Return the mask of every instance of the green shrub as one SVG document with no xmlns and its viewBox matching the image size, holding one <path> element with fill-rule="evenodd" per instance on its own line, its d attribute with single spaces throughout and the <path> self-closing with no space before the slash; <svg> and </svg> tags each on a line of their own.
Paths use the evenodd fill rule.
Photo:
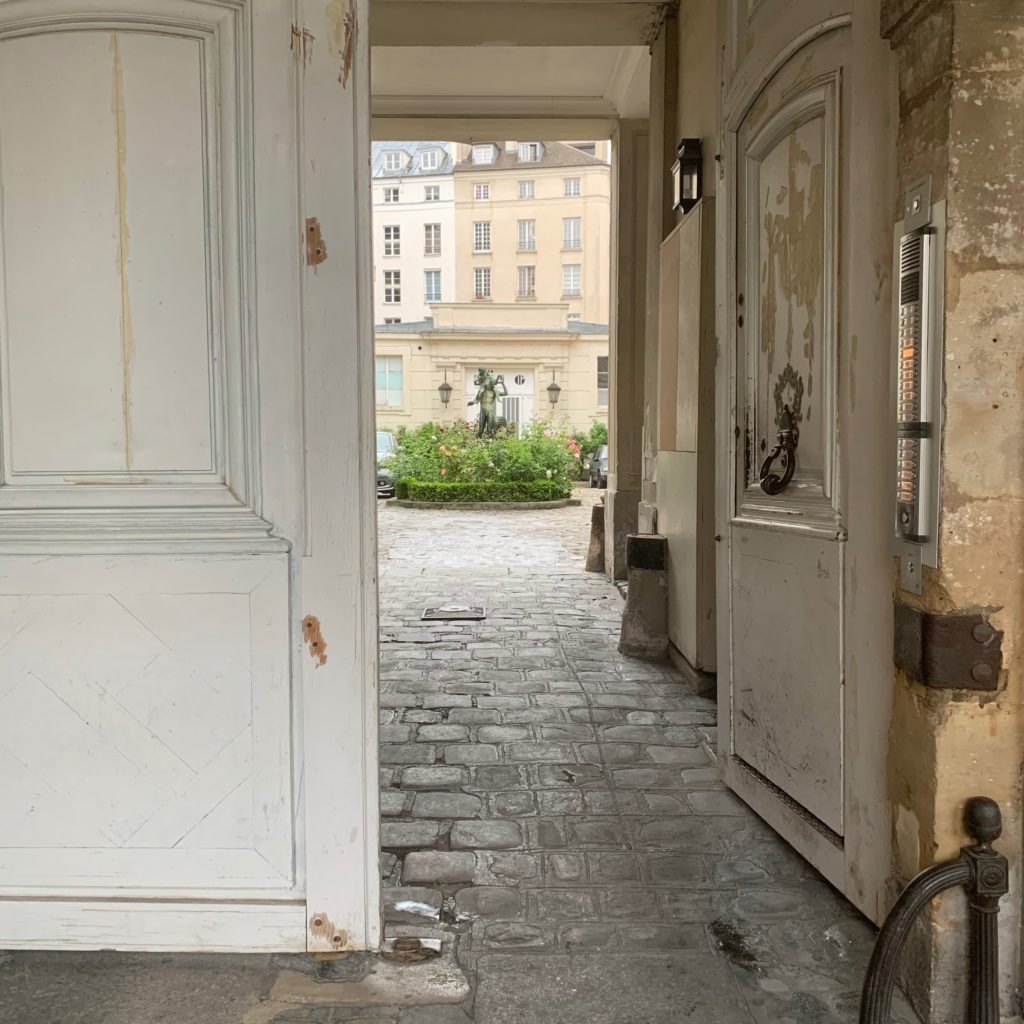
<svg viewBox="0 0 1024 1024">
<path fill-rule="evenodd" d="M 462 422 L 447 427 L 429 423 L 414 429 L 399 428 L 396 434 L 398 450 L 387 466 L 395 476 L 401 497 L 402 481 L 413 480 L 423 483 L 486 483 L 548 481 L 562 485 L 567 492 L 579 459 L 579 447 L 575 439 L 545 421 L 537 421 L 525 427 L 518 438 L 513 428 L 500 430 L 495 438 L 477 438 L 474 424 Z"/>
<path fill-rule="evenodd" d="M 488 502 L 537 502 L 563 500 L 571 494 L 571 482 L 545 479 L 539 480 L 495 482 L 427 482 L 409 479 L 404 481 L 404 493 L 398 495 L 412 501 L 445 503 Z"/>
</svg>

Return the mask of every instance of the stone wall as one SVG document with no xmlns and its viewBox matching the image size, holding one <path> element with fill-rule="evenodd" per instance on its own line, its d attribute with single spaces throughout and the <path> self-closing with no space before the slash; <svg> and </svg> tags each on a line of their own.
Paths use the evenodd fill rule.
<svg viewBox="0 0 1024 1024">
<path fill-rule="evenodd" d="M 932 176 L 933 200 L 947 200 L 945 347 L 945 403 L 939 569 L 926 569 L 922 597 L 899 593 L 899 600 L 933 611 L 981 613 L 1003 634 L 1003 668 L 997 692 L 930 691 L 904 678 L 896 680 L 888 771 L 894 830 L 894 883 L 904 882 L 923 866 L 952 855 L 963 840 L 961 816 L 965 798 L 980 793 L 1000 800 L 1006 824 L 1000 847 L 1011 859 L 1011 895 L 1003 903 L 1001 938 L 1004 1020 L 1020 1021 L 1021 784 L 1024 683 L 1024 243 L 1024 5 L 1018 0 L 885 0 L 881 28 L 899 54 L 899 196 L 906 184 L 924 173 Z M 943 902 L 917 934 L 907 980 L 920 1011 L 932 1022 L 959 1021 L 964 977 L 962 944 L 954 934 L 963 922 L 962 900 L 953 896 Z"/>
</svg>

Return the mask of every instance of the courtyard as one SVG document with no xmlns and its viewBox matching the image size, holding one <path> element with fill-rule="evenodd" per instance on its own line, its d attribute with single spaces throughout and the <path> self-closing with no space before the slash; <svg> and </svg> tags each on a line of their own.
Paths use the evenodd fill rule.
<svg viewBox="0 0 1024 1024">
<path fill-rule="evenodd" d="M 417 511 L 381 505 L 379 524 L 381 579 L 381 798 L 386 935 L 436 937 L 453 944 L 475 994 L 465 1007 L 480 1024 L 557 1021 L 654 1022 L 688 1020 L 726 1024 L 836 1024 L 854 1021 L 875 930 L 721 783 L 715 759 L 715 704 L 711 681 L 621 656 L 616 649 L 623 595 L 605 576 L 582 571 L 592 505 L 601 492 L 579 491 L 580 507 L 534 512 Z M 422 621 L 427 605 L 485 605 L 486 620 L 471 622 Z M 449 1007 L 437 1021 L 464 1020 Z"/>
</svg>

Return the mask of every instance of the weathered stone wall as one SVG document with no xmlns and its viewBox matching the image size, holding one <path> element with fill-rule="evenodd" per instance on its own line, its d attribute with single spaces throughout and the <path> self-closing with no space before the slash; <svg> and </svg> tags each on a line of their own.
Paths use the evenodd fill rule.
<svg viewBox="0 0 1024 1024">
<path fill-rule="evenodd" d="M 1003 671 L 997 693 L 929 691 L 906 679 L 896 680 L 888 782 L 893 806 L 895 880 L 905 881 L 926 864 L 953 855 L 963 839 L 961 816 L 965 798 L 981 793 L 1001 801 L 1006 824 L 1000 847 L 1012 860 L 1011 895 L 1003 903 L 1001 938 L 1004 1017 L 1020 1021 L 1021 781 L 1024 703 L 1024 4 L 1017 0 L 885 0 L 881 27 L 900 55 L 899 190 L 920 174 L 932 174 L 933 199 L 947 199 L 945 347 L 945 411 L 939 570 L 926 570 L 922 598 L 900 593 L 900 600 L 934 611 L 981 613 L 1003 634 Z M 960 899 L 946 899 L 918 934 L 907 979 L 919 1008 L 935 1023 L 961 1019 L 963 978 Z"/>
</svg>

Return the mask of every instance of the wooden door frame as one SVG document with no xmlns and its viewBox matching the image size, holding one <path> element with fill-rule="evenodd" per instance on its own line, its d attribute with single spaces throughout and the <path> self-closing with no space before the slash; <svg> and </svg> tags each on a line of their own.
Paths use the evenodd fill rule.
<svg viewBox="0 0 1024 1024">
<path fill-rule="evenodd" d="M 307 232 L 301 291 L 304 378 L 303 399 L 305 530 L 300 586 L 292 621 L 304 631 L 299 656 L 303 698 L 304 766 L 301 789 L 304 803 L 307 928 L 307 950 L 315 952 L 378 948 L 381 937 L 379 853 L 377 569 L 373 365 L 368 1 L 323 4 L 297 0 L 297 26 L 301 26 L 296 63 L 299 70 L 299 211 Z"/>
</svg>

